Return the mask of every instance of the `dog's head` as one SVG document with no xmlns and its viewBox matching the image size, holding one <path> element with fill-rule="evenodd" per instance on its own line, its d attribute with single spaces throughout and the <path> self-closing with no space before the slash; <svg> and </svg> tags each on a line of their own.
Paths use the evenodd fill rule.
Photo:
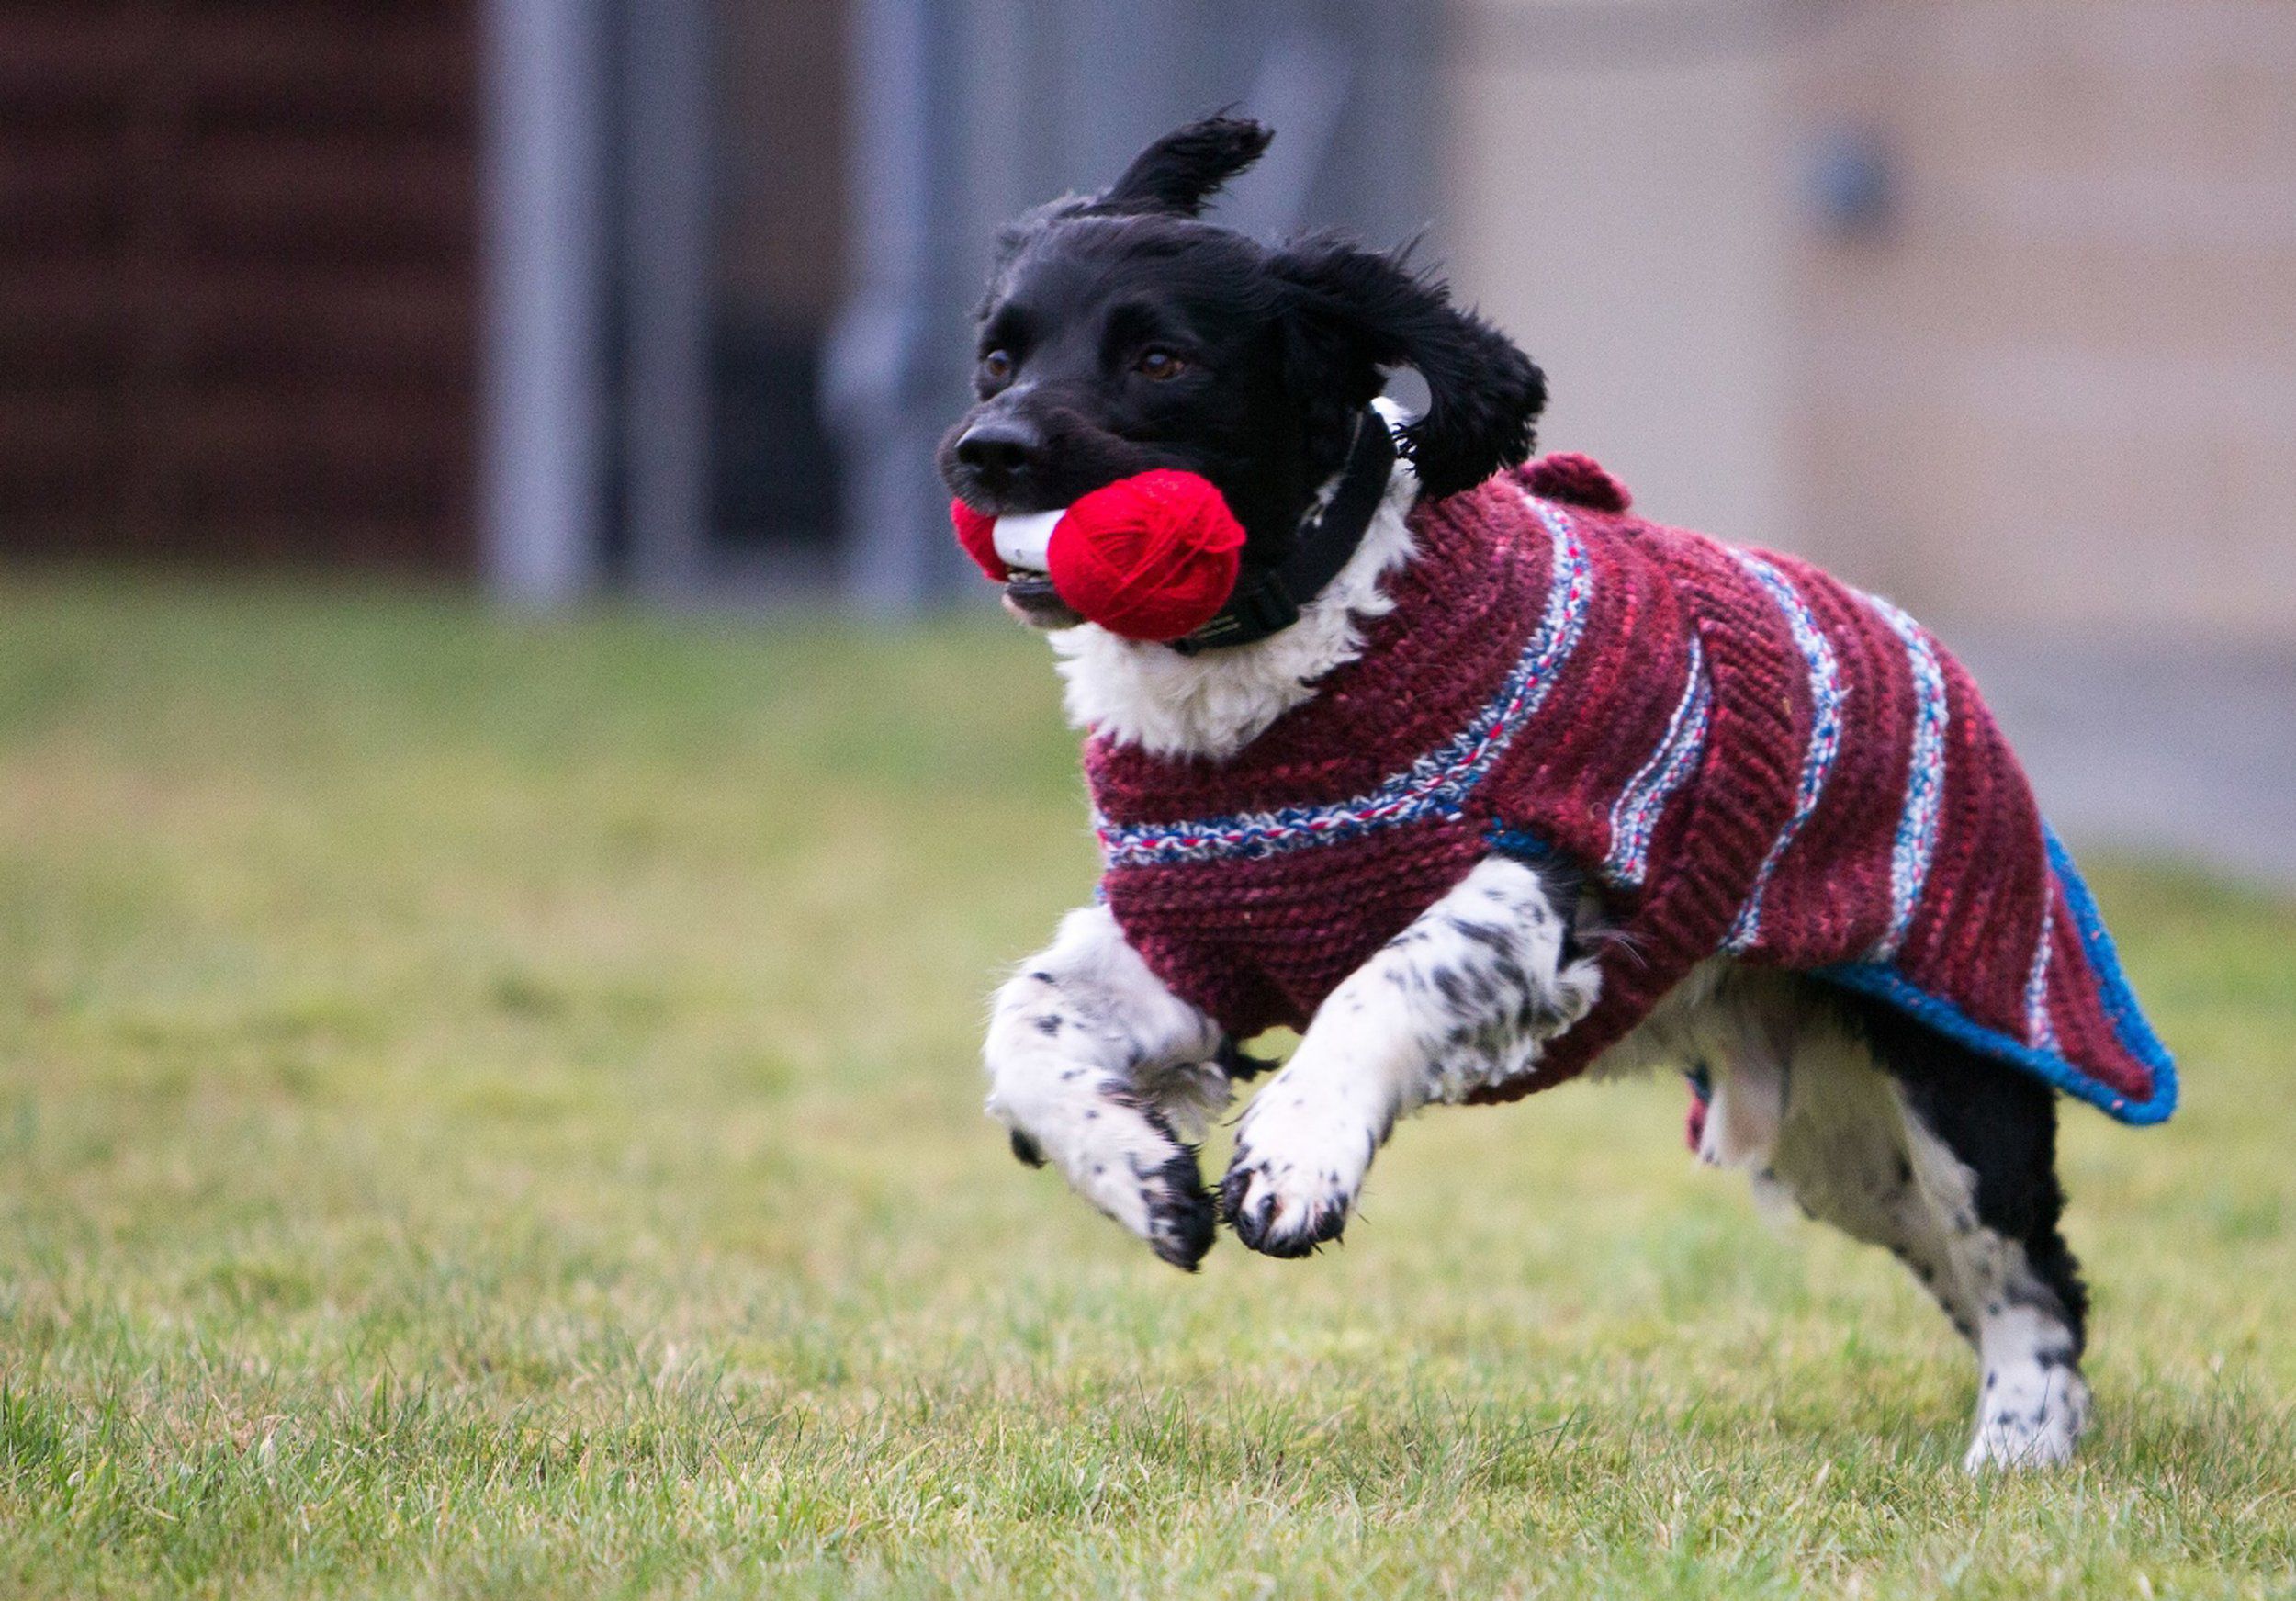
<svg viewBox="0 0 2296 1601">
<path fill-rule="evenodd" d="M 1221 117 L 1188 125 L 1149 146 L 1106 193 L 1053 201 L 1005 231 L 978 320 L 976 402 L 941 441 L 938 465 L 951 490 L 976 511 L 993 515 L 1058 509 L 1116 479 L 1164 467 L 1197 473 L 1217 486 L 1245 531 L 1244 573 L 1281 563 L 1319 488 L 1341 468 L 1358 415 L 1399 366 L 1418 371 L 1431 401 L 1401 442 L 1427 497 L 1447 496 L 1527 457 L 1545 389 L 1538 368 L 1487 321 L 1452 304 L 1444 284 L 1408 266 L 1402 252 L 1378 254 L 1324 234 L 1272 248 L 1199 219 L 1206 201 L 1266 150 L 1272 133 L 1258 123 Z M 1007 589 L 1007 606 L 1040 627 L 1078 621 L 1038 575 L 1018 574 Z"/>
</svg>

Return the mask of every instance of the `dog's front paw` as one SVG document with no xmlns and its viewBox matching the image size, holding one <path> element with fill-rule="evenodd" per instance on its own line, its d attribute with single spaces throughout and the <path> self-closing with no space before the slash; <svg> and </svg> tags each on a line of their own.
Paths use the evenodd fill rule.
<svg viewBox="0 0 2296 1601">
<path fill-rule="evenodd" d="M 1164 1115 L 1120 1085 L 1106 1083 L 1030 1110 L 1034 1113 L 1030 1128 L 1007 1121 L 1014 1156 L 1031 1167 L 1052 1160 L 1078 1194 L 1149 1245 L 1161 1259 L 1192 1272 L 1215 1240 L 1217 1204 L 1202 1180 L 1195 1147 L 1183 1143 Z M 991 1114 L 1011 1119 L 1013 1110 L 992 1098 Z"/>
<path fill-rule="evenodd" d="M 1160 1259 L 1192 1273 L 1214 1242 L 1217 1216 L 1215 1203 L 1201 1177 L 1196 1148 L 1181 1142 L 1162 1114 L 1120 1091 L 1109 1090 L 1098 1105 L 1083 1111 L 1084 1129 L 1067 1176 L 1086 1198 L 1146 1243 Z"/>
<path fill-rule="evenodd" d="M 1380 1133 L 1340 1107 L 1320 1104 L 1304 1093 L 1288 1090 L 1279 1078 L 1251 1109 L 1221 1186 L 1221 1210 L 1241 1241 L 1254 1250 L 1281 1258 L 1300 1257 L 1343 1234 Z"/>
<path fill-rule="evenodd" d="M 1180 1144 L 1164 1165 L 1142 1181 L 1141 1196 L 1147 1221 L 1144 1238 L 1159 1259 L 1193 1273 L 1216 1239 L 1217 1202 L 1201 1178 L 1196 1147 Z"/>
</svg>

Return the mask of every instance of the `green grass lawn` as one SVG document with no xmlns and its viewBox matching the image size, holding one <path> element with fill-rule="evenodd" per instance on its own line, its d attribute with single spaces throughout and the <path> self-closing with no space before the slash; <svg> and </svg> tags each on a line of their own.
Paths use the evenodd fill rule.
<svg viewBox="0 0 2296 1601">
<path fill-rule="evenodd" d="M 1570 1088 L 1504 1110 L 1434 1112 L 1399 1133 L 1343 1250 L 1281 1264 L 1224 1244 L 1187 1279 L 1010 1156 L 980 1113 L 976 1032 L 997 965 L 1030 952 L 1092 879 L 1079 782 L 1040 646 L 986 624 L 872 635 L 824 624 L 602 618 L 524 624 L 445 601 L 14 581 L 0 603 L 0 1591 L 33 1594 L 1014 1595 L 2280 1595 L 2296 1585 L 2296 909 L 2156 868 L 2091 863 L 2137 985 L 2184 1065 L 2186 1110 L 2157 1132 L 2066 1111 L 2071 1237 L 2092 1268 L 2097 1425 L 2081 1467 L 2058 1475 L 1973 1483 L 1958 1471 L 1973 1399 L 1970 1359 L 1894 1263 L 1803 1224 L 1775 1226 L 1681 1150 L 1679 1087 Z"/>
</svg>

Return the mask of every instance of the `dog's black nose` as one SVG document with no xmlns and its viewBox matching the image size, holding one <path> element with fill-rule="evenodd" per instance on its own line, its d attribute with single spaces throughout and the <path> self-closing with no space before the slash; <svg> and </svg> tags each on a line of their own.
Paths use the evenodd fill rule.
<svg viewBox="0 0 2296 1601">
<path fill-rule="evenodd" d="M 1043 435 L 1035 424 L 1020 417 L 1007 415 L 984 420 L 968 428 L 956 443 L 955 455 L 962 464 L 992 480 L 1009 480 L 1037 463 L 1044 446 Z"/>
</svg>

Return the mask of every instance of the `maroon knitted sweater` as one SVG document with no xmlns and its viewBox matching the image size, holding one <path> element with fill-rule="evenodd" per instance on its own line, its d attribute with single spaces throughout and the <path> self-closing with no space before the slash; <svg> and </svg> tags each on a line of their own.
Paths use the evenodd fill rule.
<svg viewBox="0 0 2296 1601">
<path fill-rule="evenodd" d="M 1506 1100 L 1570 1077 L 1634 1026 L 1699 961 L 1716 953 L 1812 974 L 1888 999 L 1945 1032 L 2134 1123 L 2165 1120 L 2176 1102 L 2174 1066 L 2136 1009 L 2077 871 L 2042 822 L 2021 771 L 1962 667 L 1904 614 L 1786 556 L 1738 548 L 1627 515 L 1626 493 L 1584 457 L 1552 457 L 1412 513 L 1417 557 L 1388 581 L 1394 609 L 1366 626 L 1367 648 L 1229 761 L 1165 759 L 1096 737 L 1086 745 L 1109 906 L 1131 943 L 1165 983 L 1241 1040 L 1277 1024 L 1303 1027 L 1336 985 L 1493 851 L 1562 857 L 1600 884 L 1623 937 L 1602 943 L 1602 998 L 1526 1075 L 1476 1097 Z"/>
</svg>

